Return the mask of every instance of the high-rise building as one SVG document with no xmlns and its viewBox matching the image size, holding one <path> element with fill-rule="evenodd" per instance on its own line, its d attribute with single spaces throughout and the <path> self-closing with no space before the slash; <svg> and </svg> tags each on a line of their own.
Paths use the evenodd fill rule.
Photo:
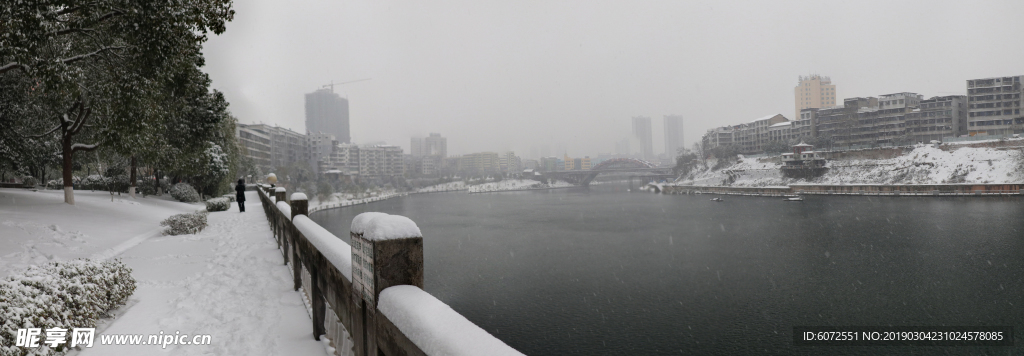
<svg viewBox="0 0 1024 356">
<path fill-rule="evenodd" d="M 339 143 L 350 143 L 349 118 L 349 107 L 348 100 L 337 95 L 332 90 L 324 89 L 319 89 L 312 93 L 305 94 L 306 131 L 312 133 L 321 132 L 333 135 Z"/>
<path fill-rule="evenodd" d="M 643 159 L 650 159 L 654 158 L 652 137 L 651 118 L 642 116 L 637 116 L 632 118 L 632 128 L 633 136 L 640 142 L 640 153 Z"/>
<path fill-rule="evenodd" d="M 679 115 L 666 115 L 664 118 L 664 137 L 665 157 L 673 158 L 678 155 L 678 150 L 685 147 L 683 143 L 683 118 Z"/>
<path fill-rule="evenodd" d="M 981 135 L 992 135 L 1007 136 L 1024 132 L 1024 117 L 1021 113 L 1021 98 L 1024 91 L 1022 83 L 1024 76 L 1013 76 L 967 80 L 969 121 L 968 131 L 970 136 Z"/>
<path fill-rule="evenodd" d="M 799 81 L 794 90 L 795 98 L 795 113 L 793 117 L 800 117 L 800 113 L 802 109 L 811 108 L 826 108 L 836 106 L 836 87 L 831 82 L 829 77 L 816 75 L 799 76 Z"/>
<path fill-rule="evenodd" d="M 411 137 L 410 152 L 411 156 L 415 157 L 419 157 L 424 156 L 424 147 L 425 145 L 424 138 L 420 137 Z"/>
<path fill-rule="evenodd" d="M 443 159 L 447 157 L 447 139 L 439 134 L 437 133 L 430 133 L 429 136 L 423 139 L 423 155 L 432 156 L 438 156 Z"/>
</svg>

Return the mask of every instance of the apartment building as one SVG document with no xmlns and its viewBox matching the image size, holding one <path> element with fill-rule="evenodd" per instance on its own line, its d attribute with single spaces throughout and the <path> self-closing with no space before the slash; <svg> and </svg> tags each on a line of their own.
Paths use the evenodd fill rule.
<svg viewBox="0 0 1024 356">
<path fill-rule="evenodd" d="M 935 140 L 940 141 L 945 137 L 954 137 L 962 135 L 967 132 L 968 124 L 968 110 L 967 97 L 962 95 L 934 97 L 921 101 L 918 109 L 913 111 L 907 115 L 906 124 L 906 133 L 910 138 L 912 142 L 929 142 Z"/>
<path fill-rule="evenodd" d="M 272 170 L 276 167 L 283 167 L 295 162 L 307 162 L 310 157 L 307 136 L 281 127 L 264 124 L 236 124 L 236 138 L 248 152 L 252 149 L 251 153 L 244 153 L 256 162 L 263 162 L 263 164 L 257 163 L 267 169 Z"/>
<path fill-rule="evenodd" d="M 256 166 L 263 167 L 272 167 L 272 142 L 269 134 L 263 131 L 248 127 L 250 125 L 236 124 L 235 132 L 242 155 L 250 159 Z"/>
<path fill-rule="evenodd" d="M 478 174 L 490 174 L 498 172 L 500 169 L 500 159 L 498 153 L 494 152 L 482 152 L 478 153 L 475 153 L 463 155 L 459 160 L 459 171 L 469 174 L 475 175 Z"/>
<path fill-rule="evenodd" d="M 404 175 L 404 164 L 403 151 L 399 146 L 383 145 L 373 145 L 371 146 L 363 146 L 358 148 L 359 176 L 360 179 L 384 179 L 392 177 L 400 177 Z"/>
<path fill-rule="evenodd" d="M 968 116 L 968 132 L 969 136 L 982 135 L 1008 136 L 1024 132 L 1024 117 L 1021 113 L 1021 99 L 1024 89 L 1021 84 L 1022 76 L 1012 76 L 967 80 Z"/>
</svg>

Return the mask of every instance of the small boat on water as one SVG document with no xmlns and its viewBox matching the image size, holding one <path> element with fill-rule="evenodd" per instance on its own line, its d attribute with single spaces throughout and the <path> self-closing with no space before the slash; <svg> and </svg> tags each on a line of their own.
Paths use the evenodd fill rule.
<svg viewBox="0 0 1024 356">
<path fill-rule="evenodd" d="M 723 199 L 718 197 L 714 197 L 716 198 L 711 198 L 710 201 L 721 202 L 723 201 Z"/>
<path fill-rule="evenodd" d="M 798 197 L 793 197 L 785 198 L 784 201 L 803 201 L 805 200 L 801 197 L 797 196 Z"/>
</svg>

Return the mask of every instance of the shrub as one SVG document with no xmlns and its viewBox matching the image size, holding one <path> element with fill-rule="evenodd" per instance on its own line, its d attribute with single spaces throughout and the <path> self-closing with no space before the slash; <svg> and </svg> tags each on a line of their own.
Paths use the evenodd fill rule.
<svg viewBox="0 0 1024 356">
<path fill-rule="evenodd" d="M 145 196 L 150 195 L 156 195 L 156 190 L 154 186 L 154 181 L 147 179 L 142 179 L 137 184 L 137 188 L 138 192 L 139 192 Z"/>
<path fill-rule="evenodd" d="M 85 179 L 81 180 L 80 185 L 80 189 L 97 190 L 107 190 L 107 179 L 102 176 L 98 175 L 88 175 Z"/>
<path fill-rule="evenodd" d="M 0 355 L 42 355 L 61 354 L 70 346 L 70 329 L 95 327 L 97 320 L 111 310 L 124 304 L 136 289 L 136 282 L 131 275 L 131 269 L 118 260 L 94 261 L 80 259 L 30 267 L 19 274 L 10 275 L 0 282 Z M 18 328 L 68 328 L 67 343 L 52 349 L 43 343 L 37 350 L 14 346 Z"/>
<path fill-rule="evenodd" d="M 23 185 L 27 187 L 35 187 L 37 184 L 37 179 L 31 176 L 26 176 L 22 178 Z"/>
<path fill-rule="evenodd" d="M 170 189 L 169 194 L 174 198 L 179 201 L 184 202 L 197 202 L 201 200 L 199 195 L 194 188 L 190 185 L 186 183 L 177 183 Z"/>
<path fill-rule="evenodd" d="M 226 194 L 221 197 L 229 200 L 229 202 L 236 202 L 236 195 L 234 194 Z"/>
<path fill-rule="evenodd" d="M 163 230 L 165 235 L 173 235 L 194 234 L 203 230 L 207 225 L 207 212 L 203 211 L 198 212 L 179 214 L 172 216 L 161 222 L 161 226 L 167 226 L 167 229 Z"/>
<path fill-rule="evenodd" d="M 225 197 L 216 198 L 210 199 L 205 202 L 207 209 L 207 211 L 211 212 L 220 211 L 226 211 L 230 206 L 230 200 Z"/>
</svg>

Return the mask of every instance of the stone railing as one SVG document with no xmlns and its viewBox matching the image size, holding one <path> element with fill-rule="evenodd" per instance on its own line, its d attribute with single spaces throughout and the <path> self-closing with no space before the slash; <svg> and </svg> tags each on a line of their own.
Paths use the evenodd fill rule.
<svg viewBox="0 0 1024 356">
<path fill-rule="evenodd" d="M 380 213 L 363 213 L 354 218 L 350 232 L 351 246 L 308 218 L 308 200 L 304 194 L 295 192 L 287 202 L 285 189 L 260 186 L 258 193 L 285 264 L 291 266 L 295 290 L 301 290 L 311 313 L 314 340 L 326 336 L 338 356 L 415 355 L 522 355 L 423 290 L 423 237 L 415 223 L 405 217 Z"/>
</svg>

